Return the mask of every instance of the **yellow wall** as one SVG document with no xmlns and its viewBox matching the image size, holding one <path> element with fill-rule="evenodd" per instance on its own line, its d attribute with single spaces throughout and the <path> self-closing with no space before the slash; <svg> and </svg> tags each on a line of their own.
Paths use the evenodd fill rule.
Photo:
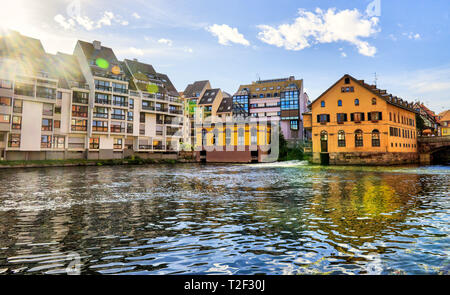
<svg viewBox="0 0 450 295">
<path fill-rule="evenodd" d="M 224 125 L 215 127 L 219 130 L 218 131 L 218 142 L 217 146 L 221 146 L 224 147 L 226 142 L 226 134 L 225 132 L 226 128 L 230 128 L 231 132 L 231 142 L 230 146 L 238 146 L 238 130 L 243 127 L 245 131 L 244 135 L 245 141 L 245 145 L 249 146 L 251 142 L 251 128 L 257 128 L 257 145 L 265 145 L 270 143 L 270 126 L 266 125 L 262 125 L 252 124 L 250 126 L 246 124 L 242 125 L 226 126 Z M 206 138 L 207 146 L 213 146 L 213 135 L 214 126 L 209 127 L 196 127 L 196 143 L 199 143 L 195 146 L 200 148 L 202 141 L 202 129 L 206 129 L 207 133 Z"/>
<path fill-rule="evenodd" d="M 407 124 L 397 123 L 389 120 L 389 112 L 399 114 L 415 121 L 415 113 L 390 104 L 350 78 L 350 84 L 345 84 L 345 75 L 337 84 L 312 104 L 312 130 L 313 152 L 321 152 L 320 132 L 325 131 L 328 133 L 328 153 L 341 152 L 417 152 L 417 140 L 413 138 L 394 137 L 389 135 L 389 127 L 396 127 L 410 130 L 415 133 L 416 128 Z M 363 147 L 355 147 L 355 131 L 359 129 L 363 131 Z M 380 147 L 372 147 L 372 131 L 375 129 L 380 132 Z M 368 121 L 368 112 L 382 112 L 382 119 L 377 122 Z M 351 113 L 363 112 L 365 117 L 363 122 L 357 123 L 351 121 Z M 342 129 L 345 133 L 346 147 L 338 147 L 338 133 Z M 330 122 L 323 124 L 317 122 L 317 115 L 322 114 L 330 114 Z M 347 121 L 342 124 L 337 123 L 337 113 L 347 113 Z M 353 87 L 355 92 L 341 92 L 341 87 Z M 376 98 L 376 104 L 372 105 L 372 98 Z M 359 101 L 358 107 L 354 101 L 357 97 Z M 338 100 L 342 100 L 342 106 L 338 106 Z M 321 101 L 325 101 L 325 107 L 321 107 Z M 403 144 L 410 144 L 409 148 L 403 146 Z M 308 126 L 306 121 L 304 126 Z M 398 147 L 400 143 L 402 147 Z"/>
</svg>

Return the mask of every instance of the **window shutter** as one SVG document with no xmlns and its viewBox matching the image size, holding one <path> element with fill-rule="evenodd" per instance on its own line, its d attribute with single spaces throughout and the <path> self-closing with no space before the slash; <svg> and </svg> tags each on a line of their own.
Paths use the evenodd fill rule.
<svg viewBox="0 0 450 295">
<path fill-rule="evenodd" d="M 317 115 L 317 122 L 320 122 L 320 115 Z"/>
<path fill-rule="evenodd" d="M 368 116 L 368 121 L 371 121 L 371 113 L 369 111 Z"/>
<path fill-rule="evenodd" d="M 345 112 L 344 117 L 344 121 L 347 121 L 347 114 Z"/>
<path fill-rule="evenodd" d="M 361 113 L 361 121 L 364 121 L 365 119 L 365 113 Z"/>
<path fill-rule="evenodd" d="M 331 115 L 327 114 L 327 122 L 330 122 L 330 116 Z"/>
<path fill-rule="evenodd" d="M 379 112 L 379 120 L 382 120 L 382 112 Z"/>
<path fill-rule="evenodd" d="M 351 121 L 354 121 L 354 113 L 349 114 L 351 115 Z"/>
</svg>

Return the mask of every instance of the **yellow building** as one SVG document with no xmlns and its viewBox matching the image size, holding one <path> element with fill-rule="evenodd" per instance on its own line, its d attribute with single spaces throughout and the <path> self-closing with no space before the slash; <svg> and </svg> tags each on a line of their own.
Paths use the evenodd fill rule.
<svg viewBox="0 0 450 295">
<path fill-rule="evenodd" d="M 200 124 L 196 126 L 196 140 L 195 152 L 197 161 L 210 162 L 239 162 L 243 163 L 250 162 L 261 162 L 272 161 L 270 156 L 271 130 L 271 125 L 257 122 L 233 122 L 229 119 L 228 122 L 218 122 L 206 125 Z"/>
<path fill-rule="evenodd" d="M 386 92 L 366 83 L 362 80 L 358 80 L 349 75 L 345 75 L 310 104 L 311 112 L 304 114 L 305 128 L 310 128 L 312 133 L 313 163 L 348 164 L 362 164 L 383 165 L 418 162 L 417 146 L 417 134 L 415 124 L 415 112 L 412 108 L 413 104 Z"/>
<path fill-rule="evenodd" d="M 450 110 L 445 110 L 447 111 L 442 112 L 438 115 L 441 126 L 441 132 L 442 136 L 450 136 Z"/>
</svg>

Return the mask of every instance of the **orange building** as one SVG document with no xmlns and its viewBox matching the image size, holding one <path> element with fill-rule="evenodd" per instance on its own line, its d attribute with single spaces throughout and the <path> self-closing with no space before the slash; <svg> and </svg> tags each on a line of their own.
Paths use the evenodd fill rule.
<svg viewBox="0 0 450 295">
<path fill-rule="evenodd" d="M 417 135 L 415 121 L 416 113 L 413 108 L 413 104 L 390 94 L 383 90 L 377 89 L 375 85 L 369 85 L 362 80 L 358 80 L 346 74 L 310 104 L 311 112 L 305 113 L 304 119 L 305 127 L 311 129 L 313 161 L 315 163 L 343 165 L 349 164 L 362 165 L 366 164 L 379 165 L 410 163 L 418 162 Z"/>
</svg>

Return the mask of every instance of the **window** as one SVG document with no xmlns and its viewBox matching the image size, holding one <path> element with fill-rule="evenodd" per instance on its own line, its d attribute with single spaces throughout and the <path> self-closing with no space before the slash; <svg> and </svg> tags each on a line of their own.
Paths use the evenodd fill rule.
<svg viewBox="0 0 450 295">
<path fill-rule="evenodd" d="M 24 101 L 15 99 L 14 101 L 13 112 L 16 113 L 22 113 L 23 102 Z"/>
<path fill-rule="evenodd" d="M 56 89 L 49 88 L 41 86 L 37 86 L 36 91 L 36 96 L 38 97 L 52 99 L 56 99 Z"/>
<path fill-rule="evenodd" d="M 133 121 L 134 115 L 134 113 L 132 112 L 127 112 L 127 120 L 129 121 Z"/>
<path fill-rule="evenodd" d="M 80 117 L 87 118 L 88 116 L 88 106 L 72 105 L 72 117 Z"/>
<path fill-rule="evenodd" d="M 130 98 L 129 101 L 129 108 L 132 109 L 134 108 L 134 99 Z"/>
<path fill-rule="evenodd" d="M 98 93 L 96 93 L 95 96 L 95 103 L 104 104 L 109 104 L 111 103 L 110 99 L 110 95 Z"/>
<path fill-rule="evenodd" d="M 242 127 L 238 129 L 238 145 L 240 146 L 244 146 L 245 144 L 245 134 L 244 127 L 243 129 Z"/>
<path fill-rule="evenodd" d="M 355 147 L 362 147 L 363 145 L 363 132 L 359 129 L 355 131 Z"/>
<path fill-rule="evenodd" d="M 98 138 L 90 138 L 89 141 L 89 148 L 92 149 L 99 149 L 99 143 L 100 139 Z"/>
<path fill-rule="evenodd" d="M 127 123 L 127 133 L 133 133 L 133 124 L 131 123 Z"/>
<path fill-rule="evenodd" d="M 87 120 L 72 119 L 71 122 L 71 130 L 74 131 L 87 131 Z"/>
<path fill-rule="evenodd" d="M 54 120 L 54 128 L 56 129 L 60 129 L 61 121 L 59 120 Z"/>
<path fill-rule="evenodd" d="M 230 145 L 231 143 L 231 130 L 230 128 L 226 128 L 225 133 L 225 139 L 226 145 Z"/>
<path fill-rule="evenodd" d="M 125 110 L 119 109 L 113 109 L 111 115 L 111 119 L 124 120 L 125 120 Z"/>
<path fill-rule="evenodd" d="M 372 146 L 375 147 L 379 147 L 380 145 L 380 132 L 376 129 L 372 131 Z"/>
<path fill-rule="evenodd" d="M 341 129 L 338 133 L 338 147 L 344 147 L 346 146 L 345 139 L 345 132 L 342 130 Z"/>
<path fill-rule="evenodd" d="M 43 104 L 43 115 L 46 116 L 53 116 L 53 105 L 51 104 Z"/>
<path fill-rule="evenodd" d="M 142 113 L 141 111 L 140 116 L 140 123 L 145 123 L 145 113 Z"/>
<path fill-rule="evenodd" d="M 392 121 L 392 113 L 390 111 L 389 116 L 389 120 Z"/>
<path fill-rule="evenodd" d="M 338 106 L 342 106 L 342 100 L 338 100 Z"/>
<path fill-rule="evenodd" d="M 121 96 L 118 96 L 114 95 L 113 98 L 113 104 L 117 106 L 121 106 L 123 107 L 127 106 L 126 98 Z"/>
<path fill-rule="evenodd" d="M 205 146 L 207 145 L 206 138 L 207 140 L 207 131 L 206 129 L 202 129 L 202 145 Z"/>
<path fill-rule="evenodd" d="M 317 115 L 317 122 L 322 123 L 330 122 L 330 115 L 328 114 L 319 114 L 321 115 Z"/>
<path fill-rule="evenodd" d="M 42 136 L 41 137 L 41 148 L 51 148 L 51 141 L 52 137 L 49 135 L 44 135 Z"/>
<path fill-rule="evenodd" d="M 114 138 L 114 143 L 113 148 L 116 149 L 122 149 L 122 138 Z"/>
<path fill-rule="evenodd" d="M 359 99 L 355 99 L 354 102 L 355 106 L 359 106 Z"/>
<path fill-rule="evenodd" d="M 62 99 L 62 92 L 58 91 L 57 94 L 57 99 Z"/>
<path fill-rule="evenodd" d="M 372 98 L 372 105 L 376 105 L 376 98 Z"/>
<path fill-rule="evenodd" d="M 325 107 L 325 102 L 323 101 L 321 101 L 321 107 Z"/>
<path fill-rule="evenodd" d="M 216 146 L 219 144 L 219 130 L 216 128 L 214 128 L 213 133 L 212 144 Z"/>
<path fill-rule="evenodd" d="M 338 113 L 337 116 L 337 122 L 341 124 L 347 121 L 347 114 L 345 113 Z"/>
<path fill-rule="evenodd" d="M 42 126 L 41 130 L 44 131 L 52 131 L 53 120 L 51 119 L 42 119 Z"/>
<path fill-rule="evenodd" d="M 382 112 L 369 112 L 368 115 L 368 120 L 374 122 L 381 120 L 382 120 Z"/>
<path fill-rule="evenodd" d="M 53 146 L 54 148 L 63 149 L 65 148 L 65 137 L 63 136 L 53 136 Z"/>
<path fill-rule="evenodd" d="M 0 80 L 0 88 L 11 89 L 12 89 L 12 82 L 8 80 Z"/>
<path fill-rule="evenodd" d="M 11 106 L 11 98 L 7 97 L 0 97 L 0 106 Z"/>
<path fill-rule="evenodd" d="M 103 107 L 95 107 L 93 112 L 93 116 L 96 118 L 100 118 L 107 119 L 108 117 L 108 109 Z"/>
<path fill-rule="evenodd" d="M 290 129 L 293 130 L 298 130 L 298 120 L 290 120 Z"/>
<path fill-rule="evenodd" d="M 55 112 L 54 110 L 55 114 L 61 114 L 61 106 L 55 106 Z"/>
<path fill-rule="evenodd" d="M 345 78 L 344 84 L 345 83 L 346 84 L 350 84 L 350 78 L 349 77 Z"/>
<path fill-rule="evenodd" d="M 20 134 L 16 134 L 10 133 L 9 136 L 8 147 L 16 147 L 16 148 L 20 147 Z"/>
<path fill-rule="evenodd" d="M 257 145 L 257 130 L 254 126 L 251 130 L 251 145 Z"/>
<path fill-rule="evenodd" d="M 92 123 L 92 131 L 97 132 L 108 132 L 108 122 L 106 121 L 95 121 L 95 119 Z"/>
<path fill-rule="evenodd" d="M 110 129 L 111 132 L 116 133 L 125 133 L 125 125 L 124 123 L 116 122 L 111 122 Z"/>
<path fill-rule="evenodd" d="M 16 83 L 15 86 L 14 92 L 16 95 L 27 96 L 34 96 L 34 85 L 27 84 L 21 83 Z"/>
<path fill-rule="evenodd" d="M 13 116 L 12 121 L 12 129 L 19 130 L 21 129 L 21 118 L 23 117 L 17 116 Z"/>
<path fill-rule="evenodd" d="M 365 118 L 364 113 L 359 112 L 357 113 L 352 113 L 351 116 L 351 121 L 358 122 L 356 123 L 363 121 L 364 121 Z"/>
<path fill-rule="evenodd" d="M 10 115 L 4 114 L 0 114 L 0 123 L 10 123 Z"/>
</svg>

